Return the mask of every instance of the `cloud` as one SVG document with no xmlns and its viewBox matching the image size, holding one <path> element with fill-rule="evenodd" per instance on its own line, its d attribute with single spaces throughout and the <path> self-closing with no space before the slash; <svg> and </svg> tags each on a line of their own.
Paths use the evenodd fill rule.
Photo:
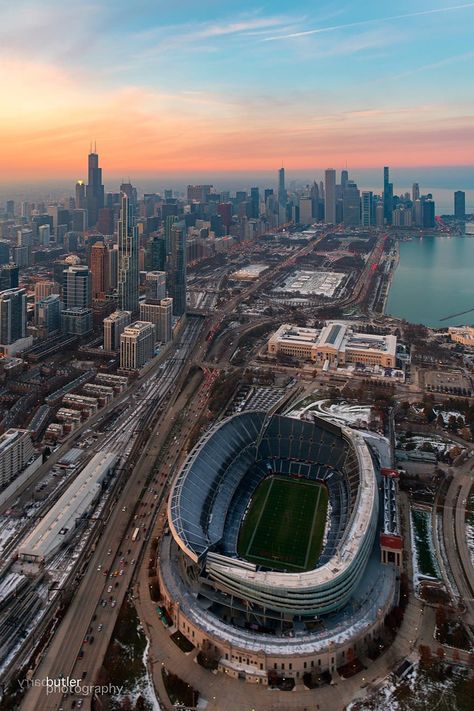
<svg viewBox="0 0 474 711">
<path fill-rule="evenodd" d="M 384 17 L 368 19 L 349 23 L 345 23 L 324 27 L 315 28 L 287 33 L 282 35 L 278 35 L 265 38 L 261 41 L 270 42 L 281 40 L 296 39 L 309 36 L 335 32 L 342 30 L 355 28 L 377 23 L 382 23 L 399 20 L 451 12 L 467 9 L 474 8 L 474 2 L 426 10 Z"/>
</svg>

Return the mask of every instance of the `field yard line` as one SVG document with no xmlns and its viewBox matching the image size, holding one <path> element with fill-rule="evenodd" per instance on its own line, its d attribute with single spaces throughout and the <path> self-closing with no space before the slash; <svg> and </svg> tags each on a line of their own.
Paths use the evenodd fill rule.
<svg viewBox="0 0 474 711">
<path fill-rule="evenodd" d="M 270 482 L 270 485 L 268 489 L 258 518 L 252 535 L 246 550 L 246 555 L 248 555 L 254 540 L 257 531 L 264 511 L 266 506 L 267 501 L 275 480 L 273 477 Z"/>
<path fill-rule="evenodd" d="M 308 563 L 308 559 L 309 553 L 311 549 L 311 545 L 313 534 L 316 518 L 317 513 L 319 508 L 319 504 L 321 493 L 321 485 L 318 489 L 318 496 L 316 501 L 315 510 L 314 509 L 312 524 L 310 534 L 309 541 L 306 554 L 304 567 L 307 568 Z"/>
</svg>

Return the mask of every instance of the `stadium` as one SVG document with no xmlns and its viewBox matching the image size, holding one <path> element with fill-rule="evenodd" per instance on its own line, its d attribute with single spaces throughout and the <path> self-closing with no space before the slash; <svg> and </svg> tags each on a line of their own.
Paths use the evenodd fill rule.
<svg viewBox="0 0 474 711">
<path fill-rule="evenodd" d="M 198 442 L 174 480 L 168 503 L 169 533 L 161 540 L 159 570 L 161 596 L 174 626 L 198 648 L 213 658 L 218 670 L 253 683 L 278 684 L 278 680 L 296 678 L 311 672 L 332 672 L 364 654 L 368 646 L 377 642 L 386 616 L 398 599 L 398 559 L 381 547 L 382 536 L 399 532 L 392 527 L 396 517 L 393 477 L 389 482 L 388 497 L 375 454 L 358 431 L 338 426 L 315 416 L 309 421 L 258 411 L 249 411 L 221 421 Z"/>
</svg>

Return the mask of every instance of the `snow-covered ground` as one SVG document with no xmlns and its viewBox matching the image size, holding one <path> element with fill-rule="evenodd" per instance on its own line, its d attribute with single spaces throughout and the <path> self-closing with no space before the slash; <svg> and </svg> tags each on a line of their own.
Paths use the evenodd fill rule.
<svg viewBox="0 0 474 711">
<path fill-rule="evenodd" d="M 320 399 L 300 407 L 298 406 L 288 413 L 290 417 L 300 417 L 309 411 L 321 417 L 332 420 L 340 424 L 346 424 L 367 427 L 370 420 L 370 406 L 366 405 L 353 404 L 343 401 L 336 403 L 332 403 L 328 400 Z"/>
<path fill-rule="evenodd" d="M 362 701 L 354 701 L 346 707 L 346 711 L 436 711 L 459 711 L 467 706 L 462 706 L 457 702 L 460 698 L 459 689 L 462 685 L 466 676 L 466 671 L 455 666 L 451 676 L 441 674 L 438 679 L 434 674 L 428 674 L 420 668 L 416 662 L 411 672 L 402 680 L 395 680 L 391 675 L 376 692 Z"/>
<path fill-rule="evenodd" d="M 148 637 L 146 637 L 146 645 L 142 657 L 143 675 L 136 679 L 132 687 L 125 689 L 124 693 L 119 696 L 114 696 L 113 700 L 120 708 L 127 697 L 133 708 L 140 696 L 145 702 L 146 711 L 162 711 L 162 707 L 159 705 L 148 666 L 148 659 L 150 644 Z M 136 628 L 139 634 L 145 636 L 143 629 L 140 625 Z"/>
</svg>

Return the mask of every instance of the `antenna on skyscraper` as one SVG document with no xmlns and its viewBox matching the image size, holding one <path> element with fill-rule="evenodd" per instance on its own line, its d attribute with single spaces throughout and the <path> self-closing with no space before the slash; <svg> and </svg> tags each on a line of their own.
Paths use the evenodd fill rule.
<svg viewBox="0 0 474 711">
<path fill-rule="evenodd" d="M 94 141 L 94 153 L 96 153 L 96 141 Z"/>
</svg>

